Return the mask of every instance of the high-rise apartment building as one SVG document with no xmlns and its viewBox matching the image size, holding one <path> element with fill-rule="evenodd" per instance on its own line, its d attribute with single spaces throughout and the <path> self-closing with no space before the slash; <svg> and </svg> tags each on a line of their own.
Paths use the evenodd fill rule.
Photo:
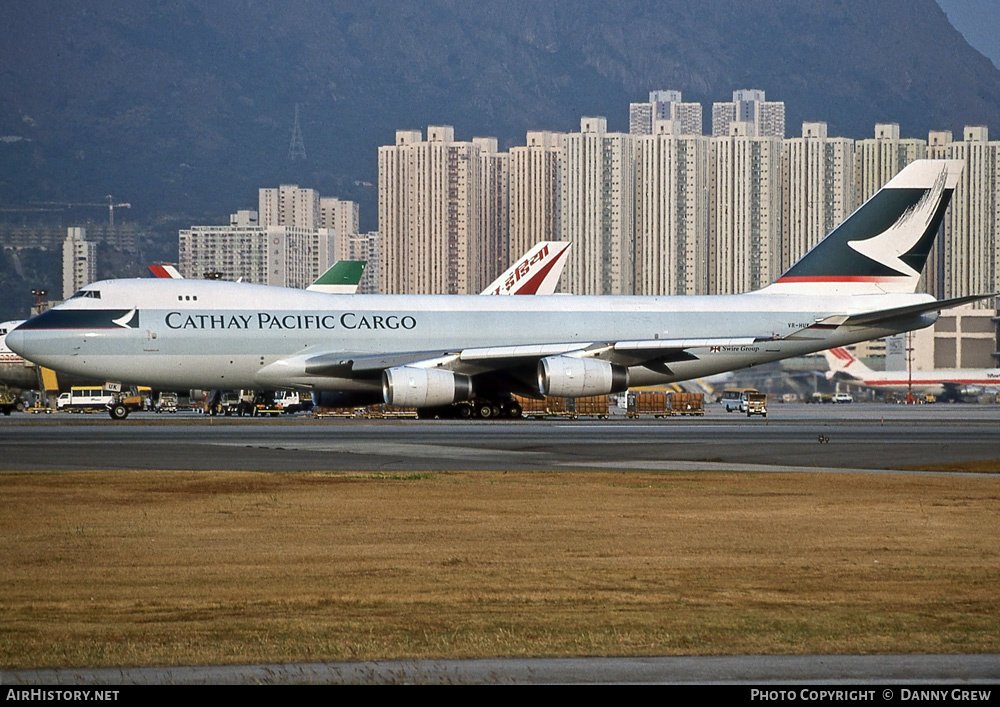
<svg viewBox="0 0 1000 707">
<path fill-rule="evenodd" d="M 480 198 L 479 215 L 480 253 L 477 277 L 484 287 L 502 273 L 508 266 L 510 257 L 509 250 L 510 239 L 509 222 L 509 194 L 510 154 L 497 150 L 498 144 L 496 138 L 474 138 L 472 142 L 479 148 L 479 166 Z"/>
<path fill-rule="evenodd" d="M 201 278 L 210 273 L 220 273 L 223 279 L 278 286 L 306 288 L 333 264 L 333 232 L 326 229 L 309 229 L 279 225 L 266 226 L 259 223 L 257 211 L 241 211 L 231 215 L 229 226 L 194 226 L 179 232 L 179 270 L 185 278 Z"/>
<path fill-rule="evenodd" d="M 855 143 L 855 193 L 858 205 L 863 203 L 910 162 L 927 157 L 927 142 L 920 139 L 901 139 L 899 125 L 895 123 L 880 123 L 875 126 L 874 138 L 860 140 Z"/>
<path fill-rule="evenodd" d="M 67 236 L 63 243 L 62 254 L 63 288 L 63 300 L 68 299 L 84 286 L 96 281 L 96 243 L 86 240 L 86 229 L 81 227 L 69 227 L 67 231 Z"/>
<path fill-rule="evenodd" d="M 336 260 L 349 260 L 356 259 L 349 255 L 351 248 L 350 241 L 359 231 L 359 210 L 357 202 L 330 197 L 320 197 L 319 204 L 320 214 L 318 227 L 332 231 L 334 235 L 334 254 Z"/>
<path fill-rule="evenodd" d="M 785 133 L 785 102 L 766 101 L 765 91 L 757 89 L 734 90 L 732 102 L 717 102 L 713 104 L 712 115 L 712 136 L 717 137 L 726 137 L 730 135 L 730 125 L 734 122 L 746 123 L 749 127 L 743 129 L 752 137 L 775 137 L 783 140 Z"/>
<path fill-rule="evenodd" d="M 629 134 L 607 132 L 606 118 L 601 117 L 584 117 L 581 121 L 581 132 L 566 134 L 561 190 L 561 240 L 573 242 L 564 278 L 565 290 L 575 294 L 604 295 L 632 294 L 634 290 L 634 169 L 633 142 Z"/>
<path fill-rule="evenodd" d="M 379 185 L 380 291 L 384 293 L 459 294 L 475 293 L 485 286 L 479 275 L 481 237 L 479 212 L 481 201 L 479 146 L 473 143 L 455 141 L 452 126 L 429 126 L 425 141 L 419 131 L 397 130 L 395 145 L 379 147 Z"/>
<path fill-rule="evenodd" d="M 781 140 L 775 137 L 756 136 L 752 125 L 744 122 L 733 122 L 728 137 L 712 137 L 711 170 L 711 216 L 709 289 L 711 294 L 736 294 L 764 287 L 780 274 L 781 252 Z"/>
<path fill-rule="evenodd" d="M 377 231 L 363 233 L 356 233 L 349 236 L 347 240 L 347 253 L 337 259 L 365 261 L 366 265 L 359 287 L 358 292 L 362 294 L 379 294 L 379 239 Z"/>
<path fill-rule="evenodd" d="M 678 122 L 677 134 L 694 135 L 703 135 L 702 107 L 700 103 L 683 103 L 680 91 L 670 90 L 650 91 L 648 103 L 630 103 L 630 135 L 648 135 L 654 133 L 654 122 L 662 120 L 671 120 Z"/>
<path fill-rule="evenodd" d="M 518 257 L 540 241 L 557 240 L 561 237 L 561 212 L 560 207 L 563 159 L 565 144 L 565 134 L 543 131 L 527 132 L 526 146 L 517 146 L 510 149 L 509 189 L 509 242 L 507 267 L 511 264 L 509 259 Z"/>
<path fill-rule="evenodd" d="M 853 212 L 855 207 L 854 190 L 854 140 L 828 137 L 826 122 L 804 122 L 802 128 L 802 137 L 784 140 L 782 155 L 782 249 L 780 272 L 785 271 Z"/>
<path fill-rule="evenodd" d="M 677 295 L 706 294 L 708 290 L 709 192 L 709 171 L 710 137 L 683 133 L 676 121 L 662 120 L 655 123 L 653 135 L 635 136 L 635 293 L 643 295 Z"/>
<path fill-rule="evenodd" d="M 286 226 L 308 230 L 315 230 L 321 227 L 320 220 L 320 195 L 316 190 L 301 188 L 296 185 L 282 185 L 277 188 L 263 188 L 259 190 L 259 221 L 261 226 Z"/>
<path fill-rule="evenodd" d="M 1000 282 L 1000 225 L 997 218 L 1000 213 L 1000 141 L 990 141 L 986 126 L 965 126 L 961 141 L 950 142 L 946 149 L 946 157 L 964 161 L 964 166 L 945 219 L 945 233 L 938 251 L 938 260 L 942 271 L 940 281 L 942 289 L 937 295 L 944 298 L 996 292 Z M 975 305 L 983 308 L 997 306 L 989 300 Z"/>
</svg>

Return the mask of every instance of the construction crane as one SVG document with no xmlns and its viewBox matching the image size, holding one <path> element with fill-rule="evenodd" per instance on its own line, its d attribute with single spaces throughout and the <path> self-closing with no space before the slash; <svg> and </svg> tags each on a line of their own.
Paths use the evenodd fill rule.
<svg viewBox="0 0 1000 707">
<path fill-rule="evenodd" d="M 109 228 L 113 230 L 114 226 L 114 208 L 131 208 L 130 203 L 121 203 L 115 204 L 112 195 L 108 195 L 105 197 L 108 201 L 109 213 Z"/>
<path fill-rule="evenodd" d="M 106 207 L 109 211 L 109 229 L 114 229 L 114 212 L 115 208 L 131 208 L 131 203 L 114 203 L 114 198 L 110 195 L 106 195 L 107 203 L 75 202 L 56 201 L 42 202 L 30 202 L 35 205 L 50 206 L 61 206 L 65 208 L 78 207 Z"/>
</svg>

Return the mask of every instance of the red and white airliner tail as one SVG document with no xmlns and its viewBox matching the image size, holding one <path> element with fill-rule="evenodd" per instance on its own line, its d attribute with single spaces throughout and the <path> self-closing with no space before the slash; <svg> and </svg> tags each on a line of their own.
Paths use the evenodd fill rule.
<svg viewBox="0 0 1000 707">
<path fill-rule="evenodd" d="M 481 294 L 486 295 L 549 295 L 554 293 L 566 261 L 565 256 L 571 244 L 567 242 L 542 241 L 537 244 L 485 289 Z"/>
<path fill-rule="evenodd" d="M 183 276 L 179 272 L 174 265 L 167 263 L 156 263 L 147 267 L 154 278 L 169 279 L 183 279 Z"/>
</svg>

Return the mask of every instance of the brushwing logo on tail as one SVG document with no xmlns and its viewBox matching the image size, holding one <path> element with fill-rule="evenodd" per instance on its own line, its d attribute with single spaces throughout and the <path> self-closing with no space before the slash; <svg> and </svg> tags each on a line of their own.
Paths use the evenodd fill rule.
<svg viewBox="0 0 1000 707">
<path fill-rule="evenodd" d="M 879 294 L 887 292 L 906 294 L 915 292 L 938 230 L 961 173 L 963 163 L 958 160 L 917 160 L 906 166 L 858 209 L 794 264 L 772 285 L 761 291 L 801 294 Z"/>
<path fill-rule="evenodd" d="M 947 172 L 942 171 L 930 189 L 926 190 L 918 202 L 906 209 L 892 225 L 882 232 L 868 239 L 848 241 L 847 245 L 857 252 L 872 260 L 905 276 L 918 278 L 921 273 L 900 259 L 912 250 L 931 227 L 945 189 Z"/>
</svg>

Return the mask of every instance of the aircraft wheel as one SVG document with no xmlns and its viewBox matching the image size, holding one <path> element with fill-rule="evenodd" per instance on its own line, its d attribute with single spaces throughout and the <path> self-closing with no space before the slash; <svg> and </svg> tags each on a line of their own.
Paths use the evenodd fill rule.
<svg viewBox="0 0 1000 707">
<path fill-rule="evenodd" d="M 120 404 L 116 404 L 109 409 L 109 415 L 114 420 L 122 420 L 126 419 L 129 413 L 128 408 L 124 405 Z"/>
<path fill-rule="evenodd" d="M 513 419 L 517 419 L 522 417 L 523 411 L 520 405 L 516 403 L 511 403 L 507 409 L 507 413 L 509 417 Z"/>
<path fill-rule="evenodd" d="M 493 407 L 488 404 L 481 404 L 477 406 L 477 413 L 479 418 L 483 419 L 487 419 L 491 417 L 493 413 Z"/>
<path fill-rule="evenodd" d="M 458 405 L 457 412 L 457 417 L 460 419 L 471 419 L 473 412 L 472 406 L 466 403 Z"/>
</svg>

